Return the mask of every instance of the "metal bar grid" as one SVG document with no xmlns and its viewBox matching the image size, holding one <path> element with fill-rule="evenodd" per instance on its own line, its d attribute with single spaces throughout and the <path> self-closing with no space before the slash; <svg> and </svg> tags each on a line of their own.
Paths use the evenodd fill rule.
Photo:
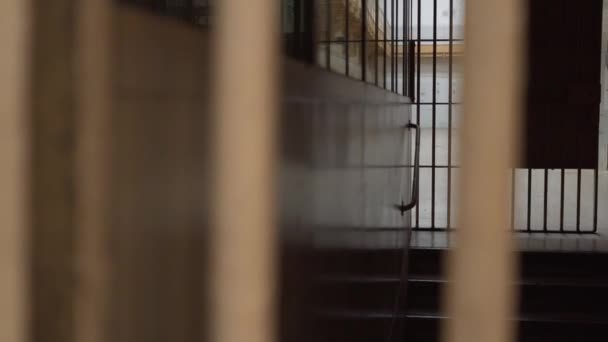
<svg viewBox="0 0 608 342">
<path fill-rule="evenodd" d="M 442 39 L 438 38 L 437 40 L 429 39 L 421 39 L 419 40 L 423 43 L 431 43 L 435 41 L 439 43 L 448 43 L 451 41 L 448 39 Z M 341 41 L 335 40 L 322 39 L 317 41 L 317 43 L 334 43 L 339 42 Z M 350 39 L 349 42 L 354 43 L 359 43 L 363 40 L 361 39 Z M 368 40 L 368 42 L 384 42 L 385 40 L 383 39 L 377 39 L 373 40 Z M 464 42 L 464 39 L 458 39 L 454 38 L 451 42 Z M 392 39 L 387 39 L 386 41 L 390 42 L 391 40 Z"/>
<path fill-rule="evenodd" d="M 375 38 L 374 45 L 375 49 L 374 62 L 375 66 L 374 77 L 374 84 L 378 86 L 379 85 L 378 68 L 379 45 L 378 43 L 379 41 L 379 18 L 379 4 L 380 4 L 379 0 L 375 0 L 375 11 L 374 15 L 375 21 Z"/>
<path fill-rule="evenodd" d="M 561 169 L 560 178 L 561 185 L 560 188 L 560 232 L 564 232 L 564 201 L 565 193 L 564 189 L 565 185 L 565 169 Z"/>
<path fill-rule="evenodd" d="M 410 4 L 416 8 L 410 13 L 418 18 L 410 22 L 413 38 L 417 43 L 415 95 L 416 122 L 420 124 L 426 137 L 423 141 L 423 163 L 420 167 L 423 171 L 426 181 L 421 182 L 421 194 L 426 194 L 427 198 L 421 201 L 412 218 L 412 224 L 415 230 L 425 230 L 432 231 L 453 229 L 454 170 L 459 169 L 454 140 L 456 133 L 454 125 L 456 107 L 463 104 L 455 95 L 461 86 L 456 83 L 456 58 L 462 56 L 464 39 L 456 34 L 455 6 L 458 0 L 443 2 L 442 8 L 438 8 L 438 1 L 410 0 Z M 598 232 L 599 180 L 599 170 L 565 170 L 559 169 L 554 172 L 550 170 L 515 169 L 510 173 L 511 181 L 511 205 L 510 212 L 512 229 L 517 232 L 538 233 L 590 234 Z M 438 155 L 438 148 L 445 148 L 439 140 L 438 119 L 445 120 L 447 114 L 447 155 Z M 449 20 L 447 35 L 439 36 L 438 13 L 447 13 Z M 438 45 L 447 45 L 447 51 L 443 48 L 440 59 Z M 447 85 L 443 85 L 438 81 L 442 77 L 447 78 Z M 440 95 L 447 87 L 447 96 Z M 443 182 L 442 177 L 447 177 L 447 185 Z M 594 188 L 590 189 L 591 176 Z M 438 205 L 446 206 L 438 211 Z M 426 47 L 423 56 L 422 45 Z M 586 205 L 584 211 L 582 205 L 583 201 Z M 591 210 L 587 207 L 591 202 Z M 459 49 L 454 48 L 457 43 Z"/>
<path fill-rule="evenodd" d="M 453 9 L 454 5 L 453 0 L 449 0 L 449 42 L 448 83 L 448 166 L 452 165 L 452 121 L 453 109 L 452 105 L 453 101 L 453 33 L 454 20 Z M 448 167 L 447 173 L 447 207 L 446 228 L 451 228 L 451 218 L 452 210 L 451 206 L 452 186 L 452 168 Z"/>
<path fill-rule="evenodd" d="M 433 167 L 431 171 L 431 228 L 435 229 L 436 227 L 435 221 L 436 215 L 435 205 L 436 197 L 436 168 L 433 166 L 436 166 L 436 113 L 437 105 L 436 107 L 437 95 L 437 0 L 433 0 L 433 46 L 432 89 L 432 143 L 431 147 L 432 155 L 432 163 Z"/>
<path fill-rule="evenodd" d="M 384 43 L 383 58 L 383 78 L 382 76 L 383 82 L 383 88 L 387 89 L 386 80 L 387 70 L 386 66 L 387 60 L 387 46 L 388 48 L 387 39 L 387 21 L 386 12 L 387 4 L 387 0 L 384 0 L 384 5 L 383 10 L 384 8 L 383 14 L 384 12 L 383 23 L 384 27 L 383 30 L 384 34 L 384 38 L 383 43 Z"/>
<path fill-rule="evenodd" d="M 361 65 L 362 75 L 361 79 L 365 82 L 367 81 L 367 39 L 367 0 L 361 0 L 362 3 L 361 8 L 361 40 Z"/>
<path fill-rule="evenodd" d="M 527 171 L 528 177 L 527 198 L 527 209 L 526 213 L 527 213 L 526 229 L 527 231 L 531 231 L 531 227 L 532 201 L 532 169 L 528 169 Z"/>
<path fill-rule="evenodd" d="M 395 58 L 395 0 L 391 0 L 391 15 L 390 13 L 391 21 L 390 31 L 391 33 L 390 45 L 391 47 L 390 60 L 390 64 L 391 68 L 390 71 L 391 79 L 390 90 L 395 93 L 395 70 L 394 66 Z"/>
<path fill-rule="evenodd" d="M 407 67 L 409 65 L 408 61 L 410 57 L 409 50 L 409 46 L 407 40 L 407 28 L 410 24 L 408 20 L 408 2 L 404 1 L 402 8 L 402 17 L 403 15 L 402 24 L 402 37 L 401 41 L 402 51 L 402 95 L 407 96 L 409 93 L 407 87 L 407 81 L 409 78 L 409 71 Z"/>
<path fill-rule="evenodd" d="M 416 78 L 416 95 L 415 99 L 416 103 L 416 123 L 421 124 L 421 117 L 420 113 L 421 105 L 421 25 L 422 15 L 421 8 L 422 0 L 417 0 L 417 64 L 416 71 L 417 69 Z M 415 213 L 415 221 L 413 225 L 415 229 L 420 228 L 420 206 L 421 208 L 420 201 Z"/>
<path fill-rule="evenodd" d="M 323 8 L 325 13 L 319 13 L 325 22 L 326 32 L 321 32 L 314 41 L 324 59 L 317 61 L 325 68 L 375 85 L 395 93 L 406 96 L 408 89 L 409 70 L 408 63 L 410 56 L 407 48 L 412 28 L 410 0 L 315 0 L 318 8 Z M 343 55 L 338 51 L 337 46 L 343 47 Z"/>
<path fill-rule="evenodd" d="M 293 22 L 282 29 L 288 35 L 286 48 L 288 55 L 308 61 L 314 53 L 303 51 L 309 49 L 309 36 L 314 29 L 309 5 L 313 2 L 317 8 L 325 8 L 325 33 L 315 37 L 314 43 L 324 51 L 323 63 L 327 69 L 357 77 L 360 68 L 360 79 L 397 93 L 414 95 L 415 121 L 424 128 L 422 121 L 430 119 L 430 142 L 423 139 L 422 143 L 431 145 L 426 150 L 430 156 L 423 159 L 422 169 L 428 169 L 430 180 L 430 189 L 422 192 L 430 193 L 430 204 L 422 201 L 413 216 L 413 226 L 417 229 L 429 228 L 435 230 L 453 228 L 454 173 L 458 166 L 455 138 L 456 107 L 463 103 L 454 94 L 458 92 L 456 58 L 462 56 L 464 39 L 457 34 L 456 5 L 463 0 L 437 1 L 403 0 L 294 0 L 281 2 L 283 26 L 290 17 Z M 535 171 L 526 169 L 511 172 L 512 183 L 511 216 L 512 228 L 517 231 L 553 233 L 594 233 L 598 231 L 599 173 L 598 168 L 591 170 L 557 170 L 558 176 L 547 169 Z M 444 108 L 447 108 L 447 156 L 440 156 L 437 151 L 439 122 L 444 119 Z M 446 11 L 449 17 L 448 36 L 439 34 L 439 13 L 443 15 Z M 438 72 L 447 67 L 447 96 L 439 96 L 446 86 L 440 86 Z M 154 10 L 170 14 L 166 1 L 154 0 Z M 186 0 L 184 9 L 185 13 L 196 11 L 199 4 Z M 517 185 L 520 172 L 527 173 L 527 181 L 522 190 Z M 432 66 L 430 76 L 423 69 L 423 57 L 427 65 L 432 57 Z M 333 55 L 343 50 L 343 70 Z M 421 213 L 427 211 L 431 213 L 429 222 L 421 223 Z M 582 207 L 582 200 L 588 201 L 591 196 L 591 209 Z M 438 181 L 445 174 L 447 185 L 439 185 Z M 556 185 L 549 181 L 557 177 L 559 185 L 559 195 Z M 559 210 L 552 207 L 553 197 L 558 201 Z M 410 54 L 409 41 L 415 42 L 414 51 Z M 446 206 L 445 212 L 437 209 L 437 205 Z M 432 28 L 423 28 L 425 19 Z M 521 190 L 524 196 L 519 198 L 516 192 Z M 517 219 L 522 213 L 524 218 L 521 223 Z M 439 45 L 448 49 L 443 51 L 439 52 Z M 430 106 L 430 114 L 422 111 Z M 558 215 L 557 220 L 552 220 L 552 215 Z M 590 178 L 594 188 L 589 189 Z M 284 11 L 287 3 L 292 7 Z M 189 20 L 196 21 L 193 14 Z M 568 183 L 576 188 L 567 188 Z M 374 56 L 368 61 L 371 52 Z M 523 205 L 524 210 L 518 210 Z"/>
<path fill-rule="evenodd" d="M 345 35 L 345 71 L 345 75 L 348 76 L 350 75 L 350 62 L 349 58 L 350 52 L 350 25 L 350 1 L 346 0 L 345 2 L 344 11 L 345 25 L 344 29 Z"/>
<path fill-rule="evenodd" d="M 331 0 L 326 0 L 326 17 L 325 15 L 326 22 L 326 41 L 329 42 L 332 40 L 332 15 Z M 325 64 L 327 69 L 331 71 L 331 44 L 327 43 L 325 45 L 326 51 L 325 60 L 326 58 Z"/>
<path fill-rule="evenodd" d="M 543 198 L 543 229 L 545 233 L 549 230 L 547 226 L 547 218 L 549 203 L 549 170 L 545 169 L 544 178 L 545 183 L 544 184 L 544 188 L 543 188 L 545 192 Z"/>
</svg>

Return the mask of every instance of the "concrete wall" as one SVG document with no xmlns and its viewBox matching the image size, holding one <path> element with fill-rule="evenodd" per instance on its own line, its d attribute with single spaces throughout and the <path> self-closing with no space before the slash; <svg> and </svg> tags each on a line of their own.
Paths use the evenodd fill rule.
<svg viewBox="0 0 608 342">
<path fill-rule="evenodd" d="M 207 269 L 210 207 L 212 114 L 210 102 L 213 67 L 209 33 L 173 20 L 128 7 L 116 7 L 112 10 L 111 35 L 109 113 L 103 118 L 107 125 L 103 171 L 107 185 L 98 208 L 104 225 L 100 244 L 109 270 L 98 279 L 94 271 L 86 270 L 93 280 L 106 279 L 107 312 L 100 312 L 101 325 L 107 341 L 203 341 L 207 335 L 206 300 L 208 276 Z M 280 209 L 280 271 L 281 335 L 285 341 L 302 340 L 314 330 L 308 300 L 319 296 L 309 289 L 317 275 L 318 248 L 346 247 L 371 241 L 359 233 L 375 228 L 392 228 L 396 233 L 378 243 L 393 245 L 401 241 L 409 220 L 400 216 L 394 205 L 410 199 L 410 170 L 401 166 L 410 162 L 410 132 L 405 128 L 411 113 L 407 99 L 345 77 L 287 61 L 278 67 L 283 71 L 280 125 L 279 201 Z M 81 93 L 76 80 L 87 79 L 78 73 L 82 57 L 74 48 L 76 7 L 67 0 L 52 5 L 40 4 L 36 32 L 32 97 L 32 112 L 34 171 L 31 178 L 34 200 L 32 279 L 33 309 L 33 341 L 75 342 L 77 298 L 82 290 L 77 257 L 82 215 L 78 187 L 88 175 L 80 166 L 77 152 L 85 139 L 77 130 L 84 117 L 78 105 Z M 54 16 L 43 17 L 45 8 Z"/>
</svg>

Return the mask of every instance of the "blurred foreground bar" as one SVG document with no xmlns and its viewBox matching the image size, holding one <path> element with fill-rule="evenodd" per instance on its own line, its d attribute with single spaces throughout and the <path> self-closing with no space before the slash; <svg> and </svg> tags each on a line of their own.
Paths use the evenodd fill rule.
<svg viewBox="0 0 608 342">
<path fill-rule="evenodd" d="M 211 337 L 213 342 L 272 342 L 275 338 L 275 313 L 277 253 L 276 249 L 277 231 L 275 227 L 276 164 L 275 145 L 278 102 L 279 40 L 277 1 L 224 0 L 217 3 L 218 22 L 214 50 L 217 63 L 217 76 L 214 80 L 215 93 L 214 158 L 213 222 L 211 244 Z"/>
<path fill-rule="evenodd" d="M 28 231 L 28 197 L 29 130 L 27 126 L 27 96 L 29 32 L 29 8 L 27 1 L 15 0 L 5 0 L 0 3 L 0 38 L 3 50 L 0 56 L 0 181 L 0 234 L 0 306 L 0 341 L 26 342 L 29 310 L 27 241 Z"/>
<path fill-rule="evenodd" d="M 515 296 L 513 284 L 515 273 L 515 256 L 513 237 L 509 229 L 507 169 L 514 166 L 519 151 L 516 136 L 521 110 L 522 49 L 523 15 L 521 1 L 501 0 L 474 0 L 466 2 L 466 30 L 467 54 L 465 58 L 465 96 L 466 116 L 463 120 L 462 147 L 462 159 L 460 213 L 458 244 L 450 258 L 448 265 L 453 284 L 448 290 L 447 301 L 447 313 L 451 320 L 447 320 L 444 341 L 449 342 L 509 342 L 515 339 L 514 325 L 510 319 L 515 313 Z"/>
</svg>

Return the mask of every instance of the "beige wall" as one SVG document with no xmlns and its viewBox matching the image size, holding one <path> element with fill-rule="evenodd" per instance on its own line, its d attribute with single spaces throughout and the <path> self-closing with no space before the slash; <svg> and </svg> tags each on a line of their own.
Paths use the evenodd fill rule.
<svg viewBox="0 0 608 342">
<path fill-rule="evenodd" d="M 202 341 L 207 335 L 207 303 L 210 191 L 210 164 L 214 122 L 210 116 L 210 73 L 216 71 L 211 62 L 208 34 L 185 24 L 139 10 L 120 7 L 109 10 L 98 0 L 87 0 L 82 7 L 72 7 L 67 0 L 53 9 L 54 19 L 44 19 L 38 24 L 33 95 L 36 102 L 32 114 L 36 136 L 34 154 L 38 168 L 33 177 L 36 210 L 34 267 L 35 320 L 34 341 Z M 276 70 L 285 70 L 282 109 L 279 131 L 271 130 L 261 135 L 262 140 L 280 133 L 279 168 L 274 186 L 281 185 L 279 221 L 288 239 L 307 248 L 304 260 L 293 245 L 283 244 L 282 251 L 297 258 L 283 258 L 283 272 L 299 264 L 312 273 L 311 235 L 328 226 L 359 227 L 378 225 L 401 227 L 405 221 L 392 206 L 409 198 L 409 177 L 406 171 L 392 167 L 407 162 L 409 146 L 404 126 L 409 118 L 408 100 L 366 84 L 293 63 L 280 64 L 277 57 Z M 305 302 L 295 302 L 279 320 L 293 337 L 302 337 Z M 296 274 L 285 272 L 280 280 L 284 292 L 299 300 L 310 294 L 298 279 L 312 280 L 315 273 Z M 235 140 L 257 122 L 247 105 L 241 113 L 246 120 L 236 132 Z M 243 94 L 228 82 L 229 100 Z M 236 231 L 257 235 L 245 221 Z M 242 206 L 224 205 L 238 217 Z M 247 155 L 253 162 L 260 158 L 255 148 Z M 271 286 L 259 289 L 276 299 Z M 248 174 L 250 162 L 237 171 Z M 77 33 L 70 31 L 69 24 L 78 27 Z M 250 193 L 255 202 L 258 192 Z"/>
</svg>

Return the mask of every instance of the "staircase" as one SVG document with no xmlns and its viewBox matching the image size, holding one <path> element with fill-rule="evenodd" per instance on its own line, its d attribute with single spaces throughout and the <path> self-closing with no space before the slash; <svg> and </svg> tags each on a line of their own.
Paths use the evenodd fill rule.
<svg viewBox="0 0 608 342">
<path fill-rule="evenodd" d="M 322 340 L 359 342 L 370 341 L 388 342 L 392 324 L 392 341 L 439 341 L 442 321 L 449 318 L 440 310 L 442 289 L 446 282 L 442 261 L 443 249 L 413 249 L 409 251 L 409 267 L 407 286 L 407 300 L 396 303 L 395 296 L 401 287 L 395 257 L 399 252 L 392 250 L 341 251 L 325 265 L 324 274 L 332 274 L 319 280 L 320 290 L 323 294 L 323 305 L 326 309 L 319 314 L 320 329 L 324 331 Z M 608 341 L 608 254 L 598 253 L 524 252 L 520 255 L 520 278 L 517 283 L 520 293 L 517 318 L 518 340 L 524 342 Z M 392 308 L 397 303 L 399 314 L 395 317 Z"/>
</svg>

